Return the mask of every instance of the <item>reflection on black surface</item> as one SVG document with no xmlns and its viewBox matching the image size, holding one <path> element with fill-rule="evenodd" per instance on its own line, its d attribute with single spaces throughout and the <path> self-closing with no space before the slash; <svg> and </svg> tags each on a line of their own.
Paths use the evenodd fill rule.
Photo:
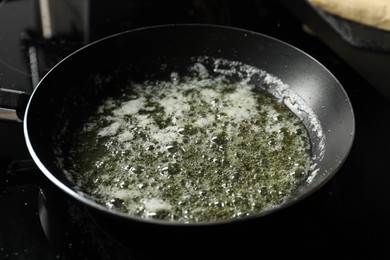
<svg viewBox="0 0 390 260">
<path fill-rule="evenodd" d="M 111 245 L 107 238 L 102 235 L 95 232 L 96 228 L 87 218 L 84 207 L 67 198 L 63 197 L 60 191 L 47 182 L 43 182 L 40 188 L 38 200 L 39 217 L 42 228 L 49 243 L 52 254 L 57 258 L 64 259 L 77 259 L 85 257 L 93 257 L 93 259 L 108 259 Z M 113 254 L 111 259 L 116 259 Z M 104 251 L 102 247 L 104 245 Z"/>
<path fill-rule="evenodd" d="M 126 227 L 98 216 L 75 203 L 49 184 L 42 184 L 40 194 L 37 182 L 1 175 L 0 259 L 131 259 L 154 259 L 161 255 L 184 259 L 188 256 L 204 256 L 209 253 L 216 258 L 260 258 L 267 252 L 276 257 L 281 255 L 298 256 L 302 258 L 322 258 L 340 256 L 349 259 L 356 257 L 370 259 L 389 259 L 390 197 L 388 190 L 390 179 L 388 162 L 390 142 L 389 136 L 390 102 L 365 81 L 317 38 L 302 31 L 301 23 L 273 0 L 213 1 L 123 1 L 85 1 L 90 3 L 89 20 L 68 19 L 76 22 L 77 26 L 64 26 L 73 30 L 69 35 L 58 29 L 54 30 L 50 39 L 42 33 L 37 0 L 4 1 L 0 2 L 0 87 L 31 91 L 33 86 L 32 73 L 38 69 L 39 79 L 62 58 L 86 43 L 113 33 L 142 26 L 170 22 L 191 22 L 195 21 L 226 24 L 265 33 L 286 41 L 304 50 L 324 64 L 339 80 L 349 95 L 356 115 L 356 136 L 351 152 L 344 165 L 331 181 L 313 195 L 287 210 L 260 220 L 227 228 L 217 228 L 213 231 L 173 232 L 168 236 L 163 236 L 157 230 L 146 232 L 140 226 Z M 0 157 L 10 160 L 29 158 L 24 143 L 22 125 L 11 123 L 0 122 Z M 37 67 L 32 66 L 31 49 L 35 47 Z M 59 5 L 76 1 L 63 0 Z"/>
<path fill-rule="evenodd" d="M 188 256 L 202 258 L 206 256 L 216 258 L 236 256 L 248 259 L 271 253 L 276 256 L 283 256 L 286 249 L 292 255 L 297 255 L 303 250 L 307 253 L 315 253 L 320 247 L 330 243 L 327 238 L 331 232 L 336 236 L 338 231 L 335 225 L 339 220 L 341 225 L 343 221 L 340 215 L 341 211 L 338 201 L 339 192 L 336 184 L 332 182 L 314 196 L 284 211 L 260 219 L 230 224 L 215 226 L 177 228 L 170 226 L 160 226 L 121 220 L 97 213 L 77 203 L 72 199 L 61 196 L 60 191 L 47 182 L 42 184 L 39 196 L 39 216 L 45 234 L 55 254 L 66 259 L 76 257 L 93 257 L 97 259 L 155 259 L 159 257 L 173 259 L 182 259 Z"/>
<path fill-rule="evenodd" d="M 37 179 L 33 177 L 27 176 L 30 172 L 21 176 L 29 178 L 24 180 L 16 179 L 6 174 L 3 167 L 0 171 L 0 204 L 1 208 L 0 221 L 0 259 L 47 259 L 47 252 L 43 249 L 48 246 L 47 241 L 41 229 L 39 219 L 37 208 Z M 36 174 L 37 172 L 32 173 Z"/>
</svg>

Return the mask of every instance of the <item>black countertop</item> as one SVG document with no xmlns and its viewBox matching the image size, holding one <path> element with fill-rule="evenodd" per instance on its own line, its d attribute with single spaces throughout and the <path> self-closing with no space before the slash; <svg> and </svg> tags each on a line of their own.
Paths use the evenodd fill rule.
<svg viewBox="0 0 390 260">
<path fill-rule="evenodd" d="M 58 15 L 58 9 L 68 14 L 53 28 L 51 36 L 43 28 L 42 6 L 46 1 L 21 0 L 0 2 L 0 86 L 30 92 L 41 77 L 59 60 L 86 43 L 119 31 L 154 24 L 193 21 L 228 25 L 261 32 L 285 41 L 299 48 L 315 58 L 333 73 L 346 90 L 354 109 L 356 124 L 355 140 L 349 156 L 341 168 L 331 180 L 317 192 L 290 208 L 267 217 L 235 226 L 187 232 L 176 232 L 163 235 L 134 227 L 124 228 L 108 224 L 68 198 L 54 187 L 36 169 L 24 170 L 17 164 L 15 168 L 20 172 L 7 171 L 12 162 L 28 162 L 31 158 L 26 150 L 21 123 L 0 121 L 0 181 L 0 259 L 138 259 L 206 257 L 221 258 L 225 257 L 258 258 L 267 255 L 309 258 L 320 258 L 341 257 L 367 259 L 390 259 L 390 225 L 390 195 L 388 188 L 390 181 L 389 151 L 390 143 L 390 100 L 378 82 L 386 82 L 389 76 L 387 63 L 388 54 L 357 50 L 341 40 L 319 16 L 302 1 L 267 1 L 167 1 L 164 5 L 158 1 L 118 1 L 114 4 L 103 1 L 75 1 L 65 0 L 56 5 L 49 1 L 49 13 Z M 368 65 L 372 57 L 377 57 L 378 64 Z M 310 26 L 315 35 L 307 33 L 304 26 Z"/>
</svg>

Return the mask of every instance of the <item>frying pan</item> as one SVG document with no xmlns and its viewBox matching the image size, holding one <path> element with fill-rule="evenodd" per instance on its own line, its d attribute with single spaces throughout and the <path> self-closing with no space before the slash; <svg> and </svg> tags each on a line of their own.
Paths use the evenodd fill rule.
<svg viewBox="0 0 390 260">
<path fill-rule="evenodd" d="M 266 35 L 246 30 L 224 26 L 191 24 L 165 25 L 143 28 L 122 32 L 94 42 L 76 51 L 64 59 L 45 75 L 29 98 L 25 109 L 18 109 L 25 112 L 23 119 L 24 136 L 29 151 L 35 163 L 46 177 L 60 189 L 88 208 L 100 214 L 127 222 L 137 222 L 179 226 L 184 225 L 205 225 L 222 224 L 265 216 L 295 204 L 319 189 L 323 185 L 337 172 L 346 159 L 352 146 L 355 132 L 355 123 L 352 105 L 345 91 L 337 79 L 322 65 L 310 56 L 293 46 Z M 156 220 L 144 219 L 113 211 L 101 205 L 85 194 L 73 183 L 72 178 L 67 170 L 59 153 L 68 149 L 67 136 L 79 122 L 83 114 L 91 109 L 101 99 L 116 90 L 117 86 L 128 80 L 156 79 L 167 78 L 170 71 L 186 72 L 182 69 L 188 65 L 192 57 L 211 57 L 240 62 L 263 70 L 279 79 L 288 86 L 289 90 L 304 100 L 321 126 L 323 136 L 311 135 L 311 139 L 316 166 L 308 179 L 281 205 L 261 213 L 240 219 L 185 224 Z M 107 80 L 106 84 L 100 83 Z"/>
</svg>

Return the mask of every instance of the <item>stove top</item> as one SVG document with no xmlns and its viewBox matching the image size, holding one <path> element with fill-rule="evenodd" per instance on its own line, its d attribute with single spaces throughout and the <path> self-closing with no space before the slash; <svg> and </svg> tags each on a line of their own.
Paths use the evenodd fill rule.
<svg viewBox="0 0 390 260">
<path fill-rule="evenodd" d="M 332 179 L 314 194 L 292 207 L 264 218 L 227 226 L 179 230 L 156 227 L 130 226 L 110 221 L 94 214 L 55 188 L 34 166 L 26 148 L 21 123 L 0 120 L 0 259 L 139 259 L 205 257 L 226 257 L 257 258 L 263 255 L 310 257 L 332 257 L 336 255 L 376 259 L 389 259 L 390 195 L 388 188 L 390 181 L 390 167 L 387 163 L 390 144 L 390 100 L 363 76 L 361 70 L 356 70 L 332 43 L 330 34 L 308 31 L 305 18 L 296 12 L 297 7 L 306 5 L 305 1 L 294 1 L 298 4 L 293 8 L 283 0 L 204 1 L 200 0 L 186 1 L 119 0 L 114 3 L 108 1 L 70 0 L 1 0 L 0 5 L 0 87 L 31 92 L 43 76 L 60 60 L 83 45 L 114 33 L 144 26 L 171 23 L 205 23 L 227 25 L 255 31 L 272 36 L 295 46 L 317 59 L 336 76 L 350 97 L 356 120 L 356 135 L 352 149 L 345 163 Z M 389 53 L 374 53 L 385 60 Z M 370 62 L 365 60 L 355 58 L 356 62 Z M 359 55 L 359 50 L 353 48 L 354 54 Z"/>
</svg>

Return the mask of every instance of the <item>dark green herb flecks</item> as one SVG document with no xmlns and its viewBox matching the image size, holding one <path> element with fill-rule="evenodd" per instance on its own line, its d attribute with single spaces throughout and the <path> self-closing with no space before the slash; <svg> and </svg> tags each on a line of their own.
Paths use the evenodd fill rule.
<svg viewBox="0 0 390 260">
<path fill-rule="evenodd" d="M 92 196 L 100 203 L 112 209 L 145 218 L 152 218 L 188 223 L 221 220 L 253 215 L 283 202 L 288 196 L 306 177 L 311 157 L 308 133 L 298 117 L 274 97 L 248 83 L 240 82 L 232 84 L 223 79 L 211 79 L 183 78 L 179 81 L 162 81 L 135 83 L 125 87 L 121 95 L 112 97 L 104 101 L 94 114 L 87 118 L 85 123 L 73 140 L 71 154 L 72 172 L 77 172 L 78 184 L 83 191 Z"/>
</svg>

